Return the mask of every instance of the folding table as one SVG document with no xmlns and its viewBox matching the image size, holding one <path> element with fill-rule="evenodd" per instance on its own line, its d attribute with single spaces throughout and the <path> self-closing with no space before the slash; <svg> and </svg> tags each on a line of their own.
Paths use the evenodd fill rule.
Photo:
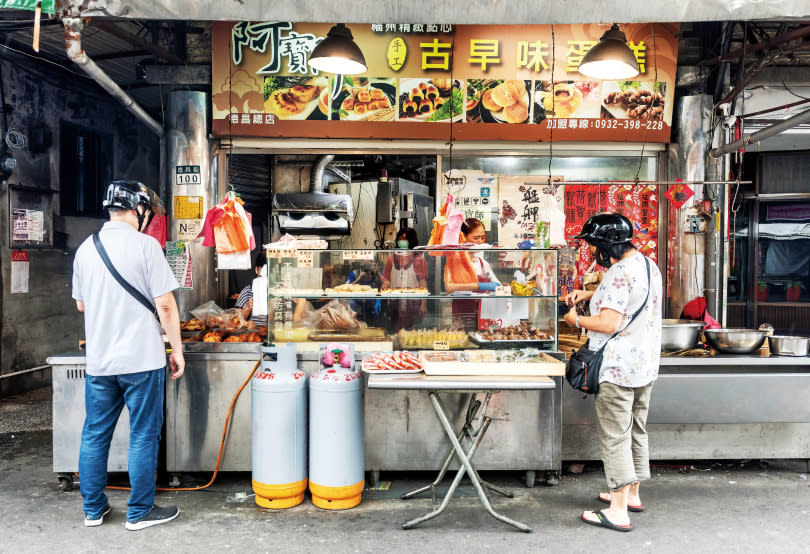
<svg viewBox="0 0 810 554">
<path fill-rule="evenodd" d="M 430 376 L 420 374 L 370 374 L 368 380 L 368 389 L 423 391 L 428 394 L 440 424 L 452 445 L 437 478 L 429 485 L 403 495 L 403 499 L 410 498 L 427 491 L 432 491 L 434 502 L 434 511 L 404 523 L 403 528 L 408 529 L 439 515 L 444 511 L 464 475 L 468 475 L 475 488 L 481 503 L 490 515 L 525 532 L 532 532 L 530 527 L 496 512 L 490 504 L 485 488 L 512 498 L 512 493 L 480 479 L 472 460 L 491 423 L 491 417 L 486 414 L 492 395 L 505 390 L 542 390 L 555 388 L 555 382 L 549 377 L 539 376 Z M 439 393 L 471 393 L 465 419 L 458 432 L 454 429 Z M 436 486 L 440 484 L 454 458 L 458 458 L 461 465 L 440 505 L 436 507 Z M 477 398 L 477 393 L 486 394 L 482 404 Z M 467 451 L 461 443 L 466 442 Z"/>
</svg>

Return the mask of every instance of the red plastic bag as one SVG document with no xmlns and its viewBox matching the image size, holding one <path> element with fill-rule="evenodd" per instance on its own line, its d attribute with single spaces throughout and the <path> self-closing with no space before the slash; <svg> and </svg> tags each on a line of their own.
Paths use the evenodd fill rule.
<svg viewBox="0 0 810 554">
<path fill-rule="evenodd" d="M 160 243 L 161 247 L 165 249 L 167 234 L 167 225 L 166 220 L 167 216 L 163 215 L 163 216 L 154 216 L 148 226 L 144 229 L 143 233 L 153 237 Z"/>
</svg>

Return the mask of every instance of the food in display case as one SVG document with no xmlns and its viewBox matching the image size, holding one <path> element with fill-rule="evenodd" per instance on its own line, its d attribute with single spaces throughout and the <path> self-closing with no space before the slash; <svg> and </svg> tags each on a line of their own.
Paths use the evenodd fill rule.
<svg viewBox="0 0 810 554">
<path fill-rule="evenodd" d="M 420 351 L 419 356 L 423 363 L 426 375 L 477 375 L 500 376 L 556 376 L 563 375 L 565 370 L 565 364 L 560 361 L 537 349 L 532 349 L 498 351 L 492 350 L 473 350 L 452 352 L 444 351 Z"/>
<path fill-rule="evenodd" d="M 418 373 L 422 371 L 423 367 L 422 361 L 413 353 L 406 351 L 397 351 L 395 352 L 382 352 L 373 354 L 363 359 L 362 366 L 362 370 L 367 373 Z"/>
<path fill-rule="evenodd" d="M 447 330 L 427 329 L 408 330 L 402 329 L 396 334 L 401 347 L 420 349 L 433 349 L 436 342 L 442 341 L 446 341 L 450 349 L 465 348 L 471 346 L 466 331 L 458 329 Z"/>
<path fill-rule="evenodd" d="M 525 321 L 519 324 L 500 328 L 493 328 L 479 332 L 470 333 L 470 338 L 473 343 L 480 345 L 494 345 L 502 347 L 516 346 L 536 344 L 544 344 L 553 342 L 554 338 L 548 332 L 540 330 Z"/>
<path fill-rule="evenodd" d="M 417 296 L 421 295 L 426 296 L 430 294 L 427 288 L 388 288 L 380 291 L 380 295 L 406 295 Z"/>
<path fill-rule="evenodd" d="M 365 285 L 346 283 L 331 288 L 327 288 L 325 291 L 327 295 L 335 295 L 339 294 L 344 295 L 375 295 L 379 292 L 377 288 L 374 288 L 369 285 Z"/>
<path fill-rule="evenodd" d="M 181 321 L 180 326 L 180 331 L 201 331 L 205 329 L 205 325 L 200 319 L 194 318 L 188 321 Z"/>
</svg>

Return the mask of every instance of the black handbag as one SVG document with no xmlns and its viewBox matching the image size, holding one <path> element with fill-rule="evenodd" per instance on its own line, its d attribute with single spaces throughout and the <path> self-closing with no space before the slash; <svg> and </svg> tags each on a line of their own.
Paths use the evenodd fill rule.
<svg viewBox="0 0 810 554">
<path fill-rule="evenodd" d="M 155 305 L 143 294 L 134 287 L 120 275 L 113 265 L 101 241 L 98 233 L 94 233 L 93 238 L 94 244 L 105 265 L 118 283 L 133 297 L 148 310 L 152 313 L 155 318 L 160 321 Z"/>
<path fill-rule="evenodd" d="M 628 327 L 644 308 L 649 297 L 649 290 L 651 286 L 649 260 L 645 257 L 648 281 L 648 291 L 644 301 L 625 326 L 612 335 L 599 349 L 594 351 L 589 348 L 589 340 L 576 351 L 572 353 L 566 364 L 566 379 L 573 388 L 588 394 L 597 394 L 599 389 L 599 375 L 603 357 L 603 353 L 607 343 Z"/>
</svg>

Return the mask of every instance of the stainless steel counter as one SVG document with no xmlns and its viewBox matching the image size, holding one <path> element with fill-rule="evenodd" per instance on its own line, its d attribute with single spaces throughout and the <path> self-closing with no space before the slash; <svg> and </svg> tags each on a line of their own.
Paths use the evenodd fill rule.
<svg viewBox="0 0 810 554">
<path fill-rule="evenodd" d="M 766 458 L 810 458 L 810 361 L 810 357 L 781 357 L 754 355 L 720 355 L 690 358 L 662 357 L 659 376 L 653 388 L 648 419 L 651 459 L 701 459 Z M 601 455 L 596 435 L 594 405 L 593 398 L 583 400 L 581 394 L 566 386 L 563 396 L 563 458 L 567 460 L 585 460 L 600 459 Z"/>
</svg>

